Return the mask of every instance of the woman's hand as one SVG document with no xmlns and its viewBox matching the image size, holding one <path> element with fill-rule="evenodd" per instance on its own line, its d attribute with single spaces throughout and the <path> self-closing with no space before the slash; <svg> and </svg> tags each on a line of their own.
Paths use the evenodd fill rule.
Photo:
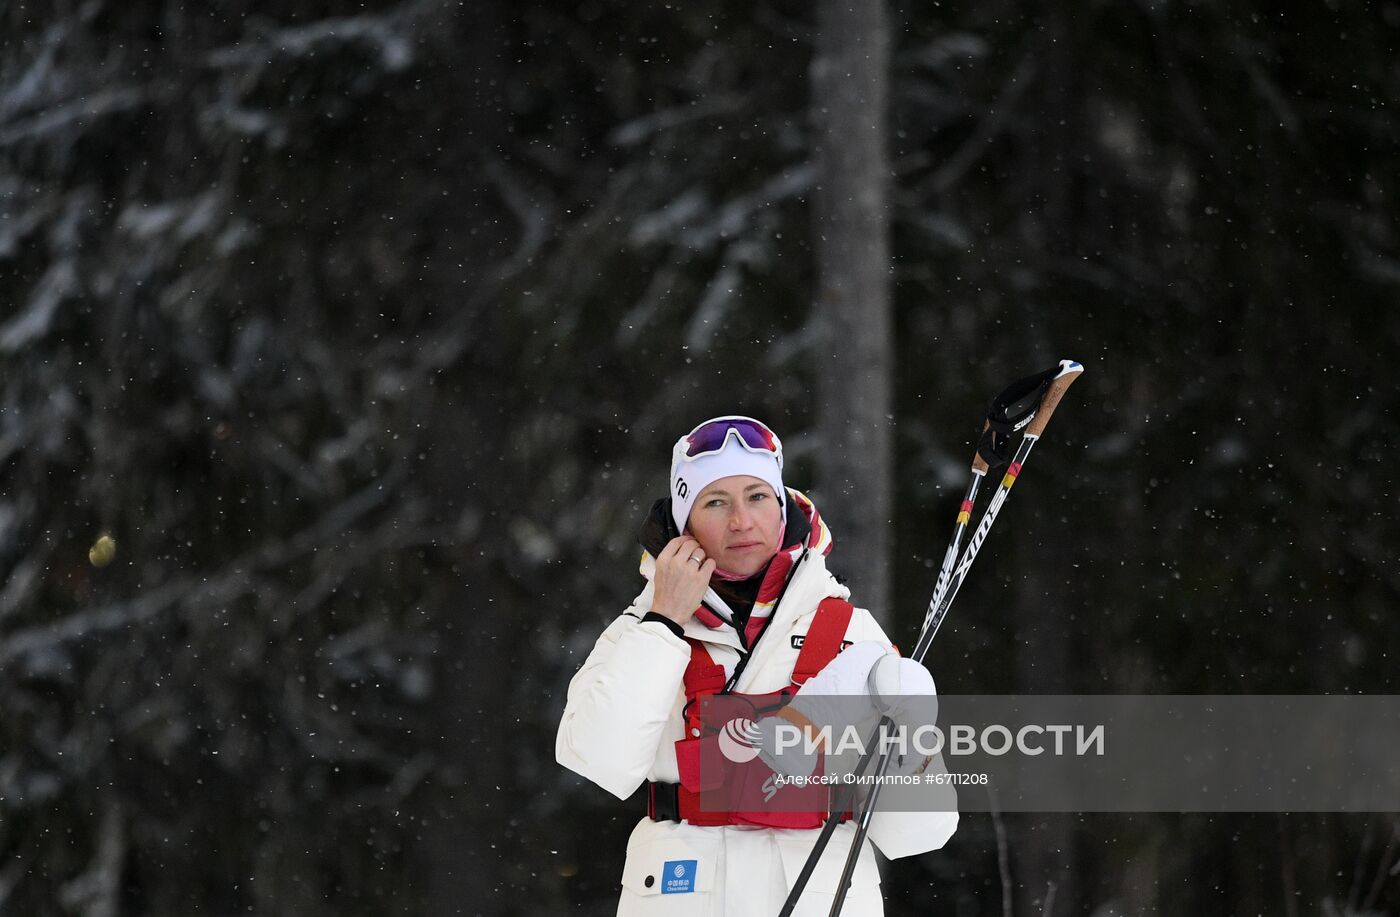
<svg viewBox="0 0 1400 917">
<path fill-rule="evenodd" d="M 711 576 L 717 565 L 713 559 L 708 558 L 696 539 L 688 535 L 682 535 L 670 541 L 656 558 L 652 610 L 682 626 L 693 617 L 709 585 Z"/>
</svg>

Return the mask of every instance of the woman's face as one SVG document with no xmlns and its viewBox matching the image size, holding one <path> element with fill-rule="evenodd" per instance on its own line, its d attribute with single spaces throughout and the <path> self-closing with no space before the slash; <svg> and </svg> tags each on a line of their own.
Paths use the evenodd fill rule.
<svg viewBox="0 0 1400 917">
<path fill-rule="evenodd" d="M 718 479 L 704 489 L 694 503 L 687 524 L 688 531 L 697 540 L 707 556 L 715 559 L 719 569 L 744 577 L 752 576 L 764 567 L 777 551 L 782 521 L 782 509 L 771 486 L 756 477 L 740 475 Z"/>
</svg>

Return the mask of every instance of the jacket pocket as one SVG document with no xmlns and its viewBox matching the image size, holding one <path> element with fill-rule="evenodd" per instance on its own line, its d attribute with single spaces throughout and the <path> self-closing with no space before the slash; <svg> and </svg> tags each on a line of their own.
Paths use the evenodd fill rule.
<svg viewBox="0 0 1400 917">
<path fill-rule="evenodd" d="M 854 824 L 848 823 L 837 828 L 826 848 L 799 901 L 794 917 L 828 914 L 854 837 Z M 883 913 L 879 873 L 873 849 L 867 838 L 853 874 L 851 887 L 841 913 L 846 917 L 876 917 Z M 791 888 L 804 866 L 815 843 L 818 831 L 791 832 L 777 838 L 784 870 L 787 888 Z"/>
<path fill-rule="evenodd" d="M 720 872 L 723 868 L 721 839 L 701 836 L 684 837 L 639 838 L 629 845 L 622 880 L 622 893 L 617 917 L 649 917 L 654 914 L 672 917 L 706 917 L 717 912 L 713 903 L 722 886 Z"/>
</svg>

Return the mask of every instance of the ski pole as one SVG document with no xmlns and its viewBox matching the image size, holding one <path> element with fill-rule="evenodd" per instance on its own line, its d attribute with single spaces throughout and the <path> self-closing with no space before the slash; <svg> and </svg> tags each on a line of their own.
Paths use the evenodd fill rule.
<svg viewBox="0 0 1400 917">
<path fill-rule="evenodd" d="M 972 466 L 973 477 L 959 509 L 957 519 L 921 631 L 914 658 L 921 662 L 937 630 L 996 516 L 984 514 L 962 563 L 954 567 L 981 480 L 992 466 L 1006 463 L 1005 451 L 1012 435 L 1026 427 L 1026 436 L 1038 438 L 1064 391 L 1083 368 L 1076 362 L 1065 360 L 1052 370 L 1018 381 L 994 398 Z M 779 915 L 790 917 L 850 801 L 854 800 L 855 786 L 839 788 L 833 808 Z M 863 811 L 831 914 L 837 915 L 845 898 L 863 840 L 874 812 L 875 791 L 889 763 L 889 753 L 883 754 L 872 793 Z M 998 511 L 1017 475 L 1008 473 L 992 502 Z M 853 772 L 858 775 L 864 771 L 878 743 L 871 742 Z M 1029 452 L 1023 441 L 1013 462 L 1017 473 Z M 885 715 L 872 736 L 883 734 L 894 722 Z"/>
<path fill-rule="evenodd" d="M 1022 428 L 1038 406 L 1045 387 L 1040 376 L 1053 375 L 1048 373 L 1014 383 L 993 399 L 987 415 L 972 467 L 973 476 L 960 507 L 920 635 L 926 632 L 953 576 L 963 535 L 969 522 L 981 481 L 994 462 L 998 466 L 1006 463 L 1005 452 L 1011 435 Z M 854 802 L 855 792 L 854 785 L 839 787 L 827 819 L 802 870 L 795 880 L 779 917 L 790 917 L 816 866 L 840 821 L 841 814 Z M 875 746 L 872 742 L 852 772 L 859 776 L 866 769 Z M 893 721 L 884 716 L 876 729 L 880 735 Z M 1035 396 L 1028 400 L 1028 393 Z"/>
<path fill-rule="evenodd" d="M 1035 442 L 1028 434 L 1018 446 L 1016 454 L 991 501 L 984 513 L 963 556 L 945 586 L 941 595 L 936 594 L 927 611 L 925 622 L 911 657 L 917 661 L 922 662 L 933 639 L 964 580 L 1004 502 Z"/>
<path fill-rule="evenodd" d="M 856 790 L 854 782 L 849 786 L 839 786 L 835 794 L 832 808 L 808 858 L 794 883 L 780 913 L 780 917 L 790 917 L 820 858 L 840 822 L 840 815 L 853 803 Z M 869 764 L 877 747 L 873 742 L 866 749 L 852 771 L 853 776 L 860 776 Z M 887 716 L 882 718 L 877 728 L 881 731 L 893 725 L 893 720 Z"/>
<path fill-rule="evenodd" d="M 986 472 L 985 468 L 980 471 L 974 466 L 972 478 L 960 507 L 952 536 L 943 560 L 933 596 L 930 602 L 930 612 L 938 605 L 952 575 L 962 537 L 966 529 L 976 498 L 978 489 Z M 925 623 L 920 632 L 927 628 L 928 618 L 927 613 Z"/>
<path fill-rule="evenodd" d="M 922 663 L 937 630 L 956 596 L 976 556 L 1032 449 L 1040 437 L 1064 393 L 1082 372 L 1083 367 L 1075 361 L 1063 360 L 1056 374 L 1046 373 L 1048 385 L 1038 399 L 1038 408 L 1030 416 L 1023 438 L 991 503 L 983 515 L 952 578 L 947 582 L 934 618 L 926 622 L 913 658 Z M 829 917 L 839 917 L 877 803 L 883 776 L 888 767 L 892 751 L 888 748 L 882 753 L 876 780 L 872 783 L 843 871 Z M 980 449 L 973 463 L 974 474 L 984 461 Z M 872 739 L 883 734 L 885 717 Z M 982 464 L 984 475 L 987 466 Z"/>
<path fill-rule="evenodd" d="M 912 657 L 921 661 L 951 602 L 948 593 L 950 583 L 954 595 L 974 560 L 1031 450 L 1039 438 L 1065 391 L 1083 369 L 1076 361 L 1062 360 L 1058 367 L 1014 383 L 993 399 L 983 436 L 972 462 L 972 482 L 961 506 L 952 539 Z M 1025 432 L 1005 475 L 977 527 L 967 551 L 954 573 L 952 560 L 971 514 L 972 504 L 981 481 L 991 468 L 1006 464 L 1005 451 L 1010 442 L 995 440 L 998 434 L 1007 435 L 1023 428 Z"/>
</svg>

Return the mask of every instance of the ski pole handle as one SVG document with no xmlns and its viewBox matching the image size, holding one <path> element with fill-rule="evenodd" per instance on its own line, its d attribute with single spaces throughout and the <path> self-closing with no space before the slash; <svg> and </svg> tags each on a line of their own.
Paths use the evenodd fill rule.
<svg viewBox="0 0 1400 917">
<path fill-rule="evenodd" d="M 1063 359 L 1061 371 L 1052 382 L 1042 399 L 1040 407 L 1026 431 L 1025 436 L 1039 438 L 1062 397 L 1069 387 L 1083 373 L 1083 366 L 1076 362 Z"/>
<path fill-rule="evenodd" d="M 975 451 L 973 461 L 971 466 L 972 472 L 976 475 L 985 475 L 988 471 L 990 466 L 982 457 L 979 451 Z M 990 426 L 990 421 L 984 421 L 984 425 L 982 435 L 984 435 Z"/>
</svg>

